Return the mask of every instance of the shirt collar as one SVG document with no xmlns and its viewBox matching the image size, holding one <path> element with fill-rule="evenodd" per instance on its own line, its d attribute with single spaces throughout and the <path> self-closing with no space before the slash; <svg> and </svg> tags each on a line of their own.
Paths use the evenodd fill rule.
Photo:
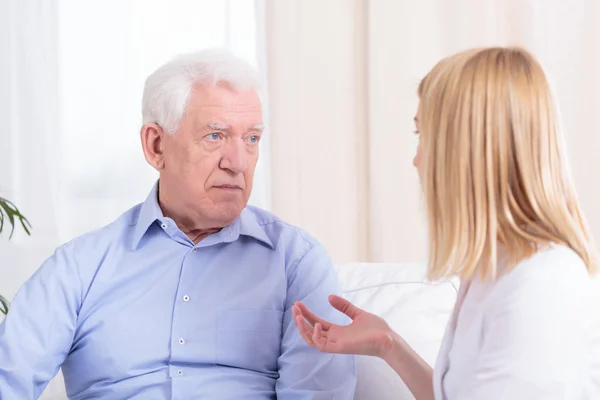
<svg viewBox="0 0 600 400">
<path fill-rule="evenodd" d="M 251 237 L 261 242 L 274 249 L 275 247 L 258 220 L 256 214 L 247 208 L 242 211 L 240 216 L 231 224 L 223 228 L 218 234 L 223 242 L 232 242 L 236 240 L 241 236 L 246 236 Z M 144 236 L 148 231 L 149 227 L 158 220 L 161 221 L 165 218 L 158 203 L 158 188 L 159 182 L 157 181 L 142 205 L 135 224 L 132 247 L 136 249 Z"/>
<path fill-rule="evenodd" d="M 148 230 L 151 225 L 156 221 L 164 218 L 164 215 L 158 204 L 158 181 L 157 181 L 144 202 L 142 203 L 141 208 L 136 221 L 134 221 L 135 225 L 133 240 L 132 244 L 134 249 L 138 248 L 139 243 Z"/>
<path fill-rule="evenodd" d="M 256 213 L 252 210 L 248 208 L 245 208 L 240 215 L 232 225 L 237 225 L 239 230 L 239 235 L 250 237 L 262 242 L 268 246 L 272 249 L 276 248 L 275 247 L 259 221 Z"/>
</svg>

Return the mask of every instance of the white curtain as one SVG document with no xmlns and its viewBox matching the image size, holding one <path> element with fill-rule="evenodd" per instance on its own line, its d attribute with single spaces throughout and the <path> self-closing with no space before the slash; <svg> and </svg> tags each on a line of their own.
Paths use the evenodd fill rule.
<svg viewBox="0 0 600 400">
<path fill-rule="evenodd" d="M 0 160 L 0 195 L 13 201 L 26 215 L 34 227 L 35 239 L 26 238 L 17 225 L 15 235 L 10 243 L 6 242 L 7 235 L 3 234 L 0 241 L 0 293 L 11 299 L 19 284 L 32 274 L 31 264 L 39 262 L 42 254 L 49 255 L 57 241 L 60 229 L 58 208 L 60 185 L 61 160 L 64 150 L 61 146 L 58 70 L 58 7 L 56 2 L 10 1 L 0 3 L 0 52 L 3 56 L 0 65 L 0 119 L 3 123 L 3 128 L 0 132 L 1 153 Z"/>
<path fill-rule="evenodd" d="M 0 196 L 12 200 L 32 223 L 32 234 L 30 238 L 17 228 L 11 241 L 5 233 L 0 238 L 0 294 L 11 299 L 21 285 L 58 246 L 76 236 L 111 222 L 129 208 L 145 199 L 158 175 L 144 160 L 139 139 L 141 120 L 141 98 L 144 80 L 157 67 L 179 53 L 223 46 L 252 63 L 266 79 L 264 50 L 263 1 L 231 0 L 115 0 L 93 1 L 67 0 L 5 0 L 0 2 L 0 120 L 4 124 L 0 134 Z M 261 143 L 261 158 L 257 167 L 254 190 L 250 203 L 265 208 L 270 208 L 269 147 L 268 133 Z M 59 377 L 49 387 L 44 395 L 46 399 L 60 399 L 64 396 Z M 268 107 L 266 81 L 263 100 Z"/>
<path fill-rule="evenodd" d="M 600 121 L 597 116 L 600 105 L 600 3 L 596 0 L 376 0 L 267 0 L 268 63 L 271 107 L 273 211 L 313 233 L 330 251 L 335 261 L 424 261 L 426 250 L 425 225 L 419 186 L 412 162 L 417 142 L 412 121 L 418 102 L 416 91 L 419 81 L 440 58 L 470 47 L 496 45 L 521 45 L 532 51 L 546 67 L 562 111 L 563 125 L 578 191 L 595 236 L 600 240 L 600 192 L 596 176 L 600 168 Z"/>
</svg>

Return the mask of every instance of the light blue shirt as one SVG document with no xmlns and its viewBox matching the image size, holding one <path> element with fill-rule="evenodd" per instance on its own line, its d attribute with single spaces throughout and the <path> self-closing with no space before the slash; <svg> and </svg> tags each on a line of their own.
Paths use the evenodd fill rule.
<svg viewBox="0 0 600 400">
<path fill-rule="evenodd" d="M 30 399 L 38 397 L 50 379 L 62 368 L 69 399 L 216 399 L 220 400 L 297 399 L 352 400 L 355 386 L 355 365 L 353 356 L 324 354 L 308 347 L 299 335 L 292 319 L 291 306 L 299 299 L 322 317 L 341 323 L 348 323 L 327 302 L 327 295 L 339 292 L 338 282 L 328 254 L 312 237 L 266 212 L 249 206 L 234 223 L 194 245 L 170 218 L 164 217 L 157 203 L 155 186 L 145 202 L 131 209 L 110 225 L 80 237 L 60 247 L 20 289 L 7 316 L 0 326 L 0 399 Z"/>
</svg>

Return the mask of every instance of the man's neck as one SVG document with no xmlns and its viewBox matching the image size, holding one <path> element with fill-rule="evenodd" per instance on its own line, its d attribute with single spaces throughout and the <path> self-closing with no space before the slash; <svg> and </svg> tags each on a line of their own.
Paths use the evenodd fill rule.
<svg viewBox="0 0 600 400">
<path fill-rule="evenodd" d="M 196 229 L 188 230 L 178 224 L 178 226 L 194 244 L 197 244 L 205 238 L 215 233 L 219 232 L 223 228 L 214 228 L 202 230 L 203 229 Z"/>
<path fill-rule="evenodd" d="M 169 206 L 168 202 L 162 201 L 158 195 L 158 202 L 164 216 L 173 220 L 178 227 L 194 244 L 198 244 L 200 241 L 209 236 L 220 231 L 223 227 L 209 227 L 203 226 L 194 219 L 183 213 L 176 212 Z"/>
<path fill-rule="evenodd" d="M 223 227 L 204 228 L 200 228 L 197 223 L 191 219 L 176 215 L 175 213 L 169 211 L 167 207 L 160 206 L 162 210 L 164 216 L 172 219 L 178 227 L 194 244 L 198 244 L 200 241 L 209 236 L 220 231 Z"/>
</svg>

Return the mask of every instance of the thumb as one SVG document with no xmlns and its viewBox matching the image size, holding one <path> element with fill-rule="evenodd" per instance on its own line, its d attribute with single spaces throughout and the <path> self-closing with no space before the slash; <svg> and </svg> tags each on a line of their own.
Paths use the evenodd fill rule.
<svg viewBox="0 0 600 400">
<path fill-rule="evenodd" d="M 361 309 L 355 306 L 347 300 L 341 297 L 334 295 L 330 295 L 329 300 L 330 304 L 336 309 L 345 314 L 352 319 L 355 319 L 362 311 Z"/>
</svg>

